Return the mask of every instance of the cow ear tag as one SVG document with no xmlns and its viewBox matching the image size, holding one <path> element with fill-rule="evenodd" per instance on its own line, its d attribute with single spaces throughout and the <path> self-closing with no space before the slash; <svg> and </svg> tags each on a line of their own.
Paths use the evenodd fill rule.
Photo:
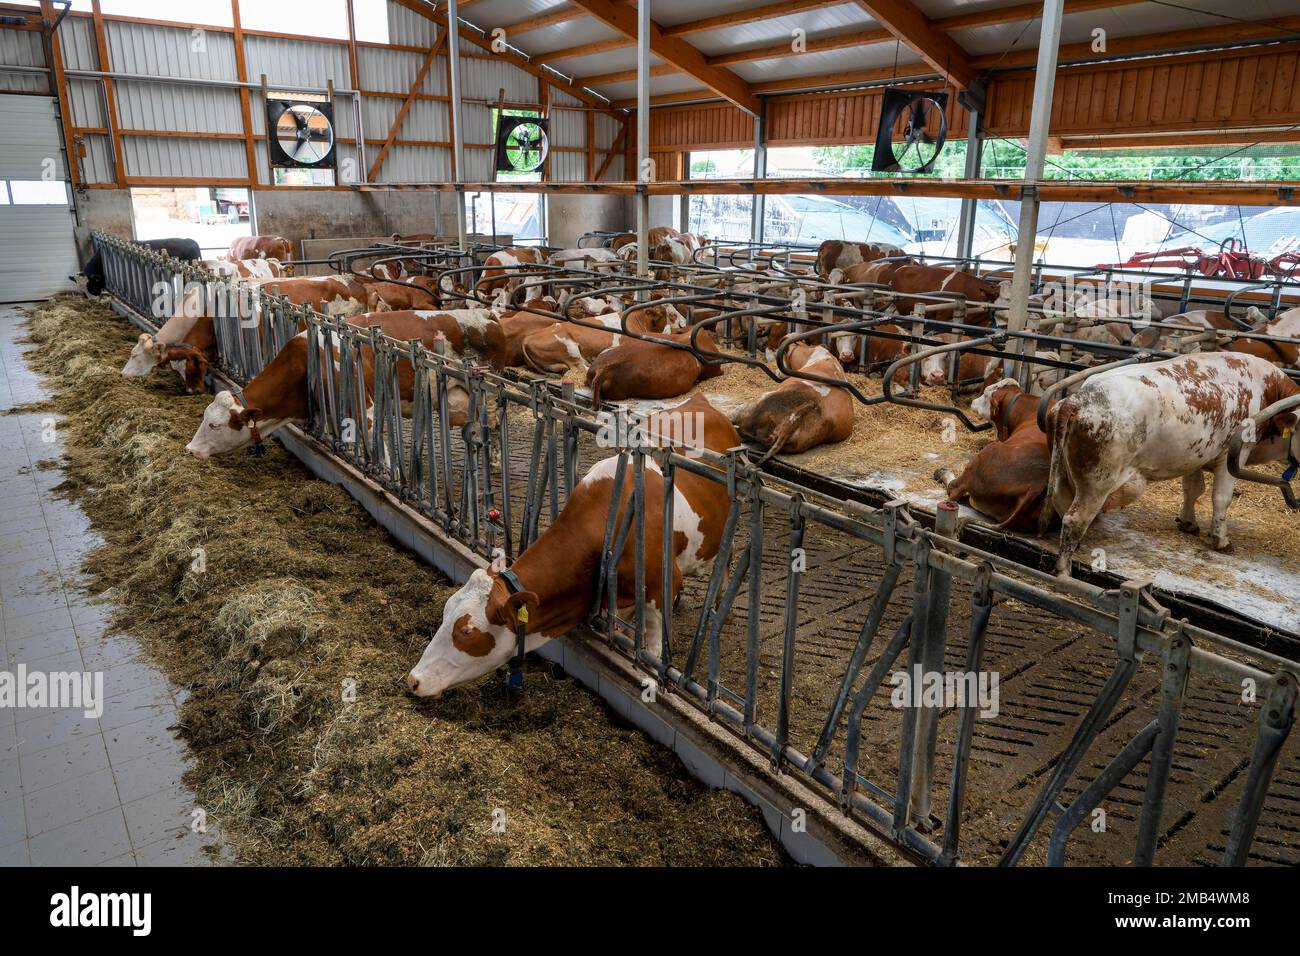
<svg viewBox="0 0 1300 956">
<path fill-rule="evenodd" d="M 521 605 L 517 611 L 517 621 L 521 624 L 526 625 L 529 621 L 529 614 L 526 605 Z"/>
</svg>

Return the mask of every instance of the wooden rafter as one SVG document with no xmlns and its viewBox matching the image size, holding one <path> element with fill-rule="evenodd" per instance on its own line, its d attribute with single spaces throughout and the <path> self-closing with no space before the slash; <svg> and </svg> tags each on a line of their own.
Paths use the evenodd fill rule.
<svg viewBox="0 0 1300 956">
<path fill-rule="evenodd" d="M 720 66 L 737 63 L 793 57 L 806 53 L 816 53 L 863 46 L 893 40 L 892 34 L 884 30 L 866 30 L 823 37 L 807 39 L 803 49 L 796 53 L 788 39 L 768 46 L 710 56 L 706 59 L 711 65 Z"/>
<path fill-rule="evenodd" d="M 603 99 L 584 89 L 576 83 L 567 82 L 561 77 L 545 71 L 536 63 L 509 50 L 499 52 L 493 51 L 491 39 L 480 36 L 472 30 L 464 29 L 459 32 L 462 40 L 492 53 L 495 58 L 512 64 L 536 77 L 544 79 L 554 87 L 591 106 L 604 107 L 608 105 Z M 417 0 L 393 0 L 398 4 L 446 28 L 447 24 L 446 12 L 435 12 L 432 4 Z"/>
<path fill-rule="evenodd" d="M 739 10 L 731 13 L 709 17 L 662 28 L 665 36 L 682 36 L 722 28 L 738 26 L 844 4 L 847 0 L 784 0 L 779 2 L 746 10 Z"/>
<path fill-rule="evenodd" d="M 930 21 L 908 0 L 856 0 L 858 6 L 867 12 L 882 26 L 910 48 L 941 75 L 958 87 L 964 89 L 972 85 L 977 77 L 977 72 L 968 55 L 958 44 L 945 34 L 934 29 Z"/>
<path fill-rule="evenodd" d="M 437 41 L 428 51 L 391 126 L 386 138 L 366 177 L 367 181 L 373 181 L 394 143 L 407 115 L 423 84 L 435 59 L 445 49 L 448 35 L 445 29 L 440 34 Z"/>
<path fill-rule="evenodd" d="M 1013 6 L 937 18 L 931 21 L 932 28 L 946 33 L 958 30 L 1038 19 L 1042 16 L 1043 3 L 1039 2 L 1023 3 Z M 1065 0 L 1064 15 L 1116 8 L 1147 2 L 1149 0 Z"/>
<path fill-rule="evenodd" d="M 1107 37 L 1105 53 L 1099 54 L 1093 50 L 1091 41 L 1062 45 L 1059 52 L 1059 61 L 1082 60 L 1098 60 L 1138 54 L 1149 54 L 1205 47 L 1222 48 L 1236 43 L 1265 40 L 1282 40 L 1300 35 L 1300 15 L 1275 19 L 1226 23 L 1216 26 L 1125 37 Z M 1002 55 L 977 57 L 972 61 L 977 68 L 985 66 L 1024 66 L 1036 62 L 1037 52 L 1035 47 Z"/>
<path fill-rule="evenodd" d="M 678 37 L 666 37 L 659 25 L 651 21 L 649 44 L 654 54 L 705 85 L 736 105 L 756 115 L 761 109 L 758 99 L 744 80 L 724 68 L 711 66 L 700 51 Z M 575 3 L 612 28 L 630 38 L 637 37 L 637 12 L 632 8 L 606 0 L 575 0 Z"/>
<path fill-rule="evenodd" d="M 881 84 L 894 79 L 910 80 L 936 76 L 937 72 L 925 63 L 899 65 L 896 69 L 892 67 L 853 71 L 846 71 L 751 84 L 751 90 L 760 95 L 831 89 L 857 85 Z M 714 99 L 718 98 L 711 90 L 698 89 L 652 97 L 651 105 L 655 106 Z M 635 100 L 620 100 L 613 103 L 614 108 L 635 109 Z"/>
<path fill-rule="evenodd" d="M 578 78 L 577 81 L 587 86 L 598 86 L 636 81 L 638 75 L 637 70 L 634 68 L 601 74 L 596 74 Z M 651 66 L 649 73 L 652 78 L 676 74 L 681 71 L 673 64 L 657 64 Z M 714 90 L 714 95 L 719 95 Z"/>
</svg>

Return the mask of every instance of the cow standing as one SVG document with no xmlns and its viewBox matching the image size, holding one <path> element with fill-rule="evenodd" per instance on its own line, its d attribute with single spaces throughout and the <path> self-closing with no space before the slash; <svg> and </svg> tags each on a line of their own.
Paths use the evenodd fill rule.
<svg viewBox="0 0 1300 956">
<path fill-rule="evenodd" d="M 525 649 L 530 651 L 582 624 L 589 612 L 600 566 L 604 529 L 614 501 L 613 489 L 617 455 L 596 463 L 576 486 L 558 517 L 513 564 L 510 583 L 496 570 L 476 569 L 462 588 L 446 602 L 440 626 L 406 680 L 410 691 L 420 697 L 437 697 L 450 688 L 475 680 L 505 664 L 516 651 L 518 627 L 525 631 Z M 685 576 L 707 571 L 720 546 L 729 504 L 726 482 L 678 468 L 673 479 L 671 598 L 678 594 Z M 685 421 L 695 439 L 692 445 L 720 454 L 740 443 L 731 423 L 701 395 L 650 417 L 645 431 L 659 445 L 677 445 Z M 663 478 L 657 461 L 646 459 L 643 552 L 662 555 L 665 524 Z M 662 562 L 644 562 L 645 648 L 656 656 L 662 649 Z M 630 536 L 618 559 L 618 605 L 626 608 L 636 600 L 635 547 Z M 624 482 L 617 510 L 628 508 L 632 482 Z"/>
<path fill-rule="evenodd" d="M 898 246 L 887 243 L 853 242 L 834 240 L 827 240 L 822 242 L 817 251 L 814 268 L 817 275 L 823 278 L 829 278 L 834 270 L 845 270 L 860 264 L 874 262 L 883 258 L 903 256 L 903 250 Z"/>
<path fill-rule="evenodd" d="M 267 236 L 256 236 L 238 237 L 232 241 L 226 257 L 231 260 L 243 260 L 261 258 L 273 258 L 285 263 L 293 258 L 293 243 L 283 236 L 269 235 Z"/>
<path fill-rule="evenodd" d="M 1048 413 L 1047 430 L 1051 459 L 1045 522 L 1053 508 L 1063 516 L 1058 573 L 1069 574 L 1071 558 L 1098 512 L 1128 505 L 1142 494 L 1148 481 L 1182 478 L 1184 498 L 1177 526 L 1186 533 L 1199 533 L 1194 505 L 1205 490 L 1204 470 L 1214 473 L 1212 544 L 1217 551 L 1231 551 L 1226 518 L 1236 480 L 1227 467 L 1230 442 L 1246 420 L 1273 403 L 1296 394 L 1300 389 L 1272 363 L 1254 356 L 1231 353 L 1196 353 L 1154 363 L 1126 366 L 1098 374 L 1084 383 L 1076 394 L 1058 404 Z M 1297 414 L 1286 411 L 1265 424 L 1242 451 L 1249 464 L 1287 458 L 1294 462 L 1300 451 L 1300 436 L 1294 432 Z"/>
</svg>

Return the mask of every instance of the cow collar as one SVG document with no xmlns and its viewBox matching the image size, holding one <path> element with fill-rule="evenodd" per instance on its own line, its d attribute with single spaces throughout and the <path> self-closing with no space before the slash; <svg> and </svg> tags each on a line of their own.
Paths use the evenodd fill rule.
<svg viewBox="0 0 1300 956">
<path fill-rule="evenodd" d="M 1010 435 L 1010 418 L 1013 410 L 1017 402 L 1028 395 L 1028 392 L 1021 391 L 1005 404 L 1003 414 L 1008 432 Z"/>
<path fill-rule="evenodd" d="M 517 613 L 515 622 L 516 642 L 516 653 L 510 660 L 507 678 L 507 687 L 512 690 L 520 688 L 523 683 L 523 668 L 525 653 L 527 624 L 529 619 L 526 607 L 520 607 Z M 511 570 L 507 569 L 500 572 L 500 577 L 504 582 L 510 594 L 516 594 L 525 590 L 517 575 Z"/>
<path fill-rule="evenodd" d="M 245 424 L 249 429 L 252 442 L 249 452 L 258 457 L 265 455 L 266 449 L 256 420 L 248 419 Z M 237 397 L 241 405 L 246 409 L 247 403 L 242 388 L 236 386 Z"/>
</svg>

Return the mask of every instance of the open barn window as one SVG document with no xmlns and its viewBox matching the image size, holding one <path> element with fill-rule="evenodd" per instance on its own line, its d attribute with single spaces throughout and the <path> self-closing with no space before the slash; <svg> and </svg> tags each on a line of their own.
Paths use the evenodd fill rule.
<svg viewBox="0 0 1300 956">
<path fill-rule="evenodd" d="M 747 241 L 751 238 L 751 222 L 754 200 L 752 196 L 734 195 L 690 195 L 688 210 L 688 231 L 715 239 Z M 754 151 L 749 149 L 690 152 L 688 165 L 690 179 L 714 179 L 749 178 L 753 175 Z"/>
<path fill-rule="evenodd" d="M 144 19 L 207 26 L 229 27 L 233 25 L 232 7 L 229 0 L 188 0 L 181 6 L 170 0 L 101 0 L 101 10 L 104 15 L 134 17 Z M 74 0 L 72 10 L 92 11 L 93 7 L 91 0 Z"/>
<path fill-rule="evenodd" d="M 389 0 L 352 0 L 355 32 L 357 41 L 362 42 L 386 44 L 390 42 L 390 33 L 388 12 Z"/>
<path fill-rule="evenodd" d="M 135 238 L 140 240 L 179 237 L 194 239 L 199 245 L 205 257 L 214 258 L 228 249 L 233 238 L 252 235 L 250 200 L 248 189 L 233 187 L 159 187 L 133 187 L 130 192 Z"/>
<path fill-rule="evenodd" d="M 336 39 L 347 39 L 349 35 L 346 0 L 277 0 L 273 3 L 240 1 L 240 15 L 243 28 L 247 30 Z"/>
<path fill-rule="evenodd" d="M 1034 258 L 1053 264 L 1078 266 L 1125 265 L 1130 268 L 1179 272 L 1188 267 L 1206 277 L 1255 279 L 1274 274 L 1291 275 L 1300 263 L 1300 215 L 1293 207 L 1246 207 L 1218 205 L 1117 203 L 1113 204 L 1045 202 L 1040 209 Z M 1149 146 L 1128 149 L 1092 148 L 1087 140 L 1048 156 L 1045 179 L 1200 181 L 1294 180 L 1300 177 L 1300 144 L 1277 144 L 1194 146 Z M 983 153 L 983 176 L 1018 180 L 1024 173 L 1025 147 L 1015 140 L 988 140 Z M 979 234 L 978 227 L 973 252 L 990 259 L 1011 259 L 1014 227 L 1004 236 Z M 982 222 L 986 215 L 1016 223 L 1020 204 L 999 200 L 979 202 Z"/>
</svg>

